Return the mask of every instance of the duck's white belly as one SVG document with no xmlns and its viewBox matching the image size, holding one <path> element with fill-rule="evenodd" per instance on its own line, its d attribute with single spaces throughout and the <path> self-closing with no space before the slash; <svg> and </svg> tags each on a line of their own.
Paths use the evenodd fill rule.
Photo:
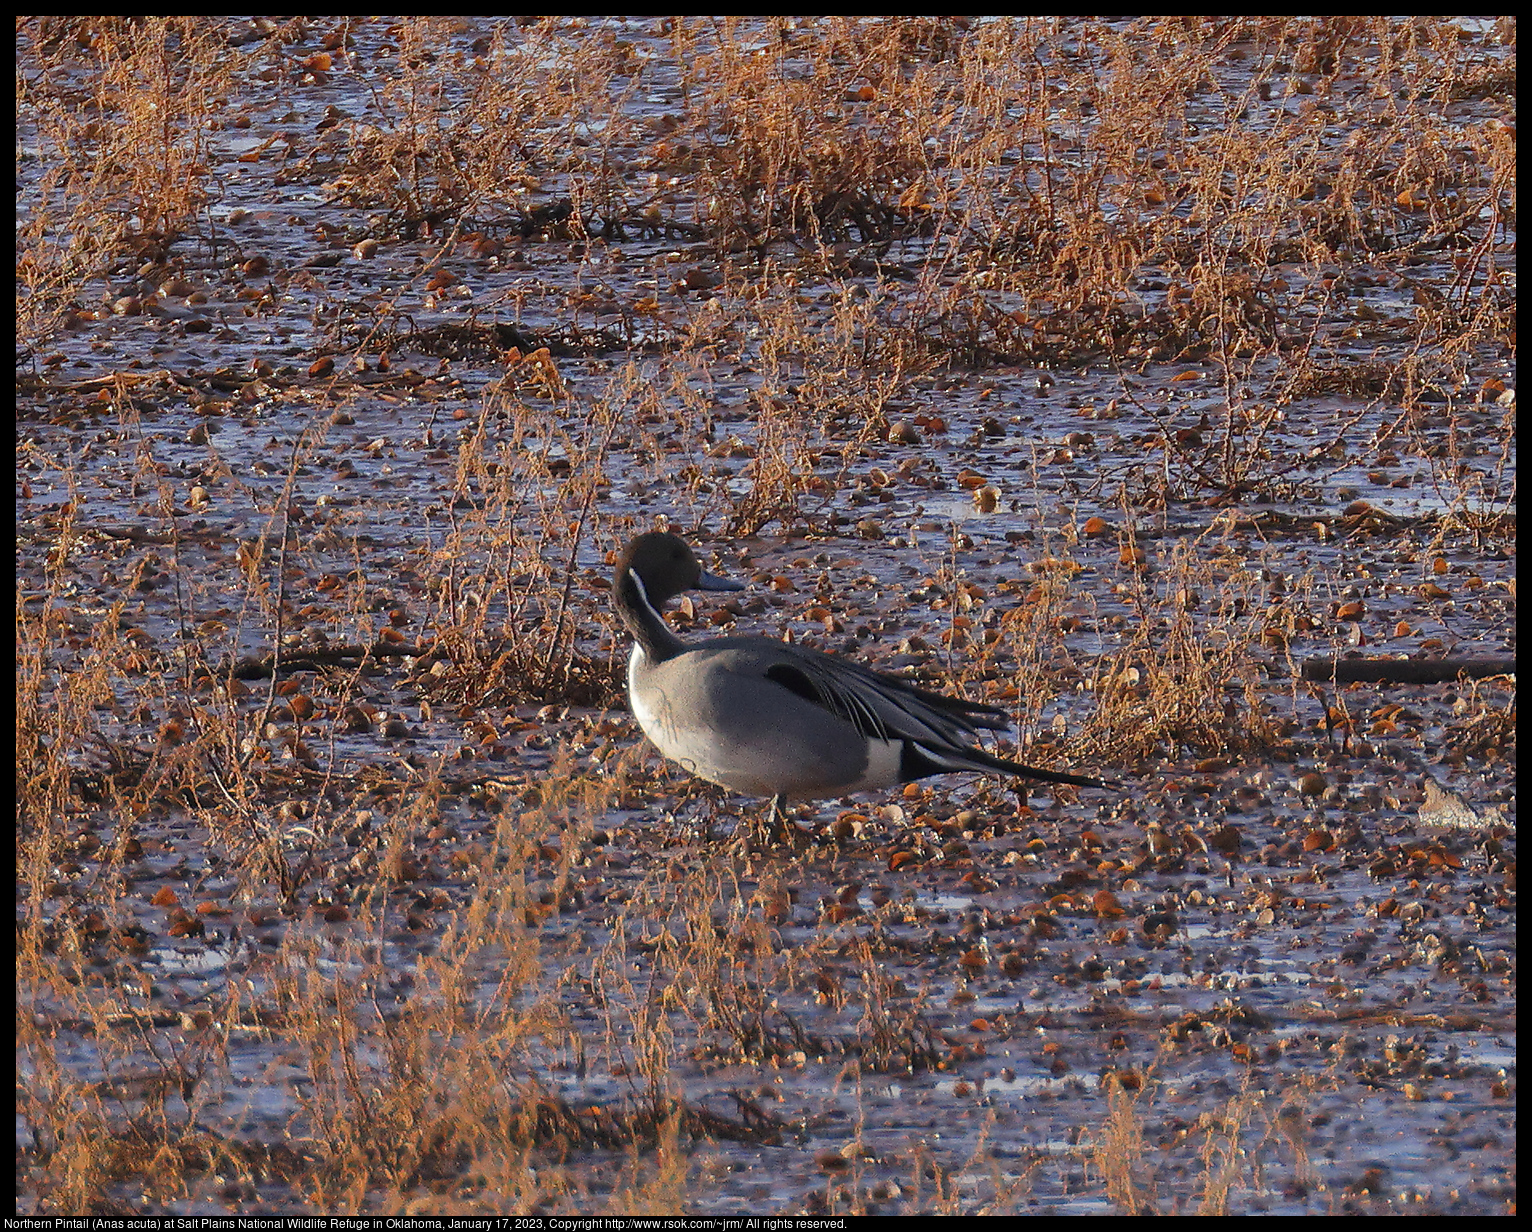
<svg viewBox="0 0 1532 1232">
<path fill-rule="evenodd" d="M 635 645 L 629 661 L 629 700 L 631 710 L 645 736 L 667 758 L 677 763 L 689 773 L 720 785 L 757 794 L 772 794 L 769 789 L 756 790 L 755 786 L 742 784 L 737 773 L 731 775 L 715 735 L 696 725 L 686 723 L 663 691 L 642 691 L 636 687 L 636 678 L 644 656 L 643 650 Z"/>
<path fill-rule="evenodd" d="M 672 726 L 664 698 L 651 699 L 641 693 L 637 686 L 637 676 L 644 657 L 643 649 L 636 644 L 631 651 L 628 669 L 628 693 L 630 708 L 641 729 L 649 740 L 668 756 L 672 756 L 666 748 L 666 733 Z"/>
</svg>

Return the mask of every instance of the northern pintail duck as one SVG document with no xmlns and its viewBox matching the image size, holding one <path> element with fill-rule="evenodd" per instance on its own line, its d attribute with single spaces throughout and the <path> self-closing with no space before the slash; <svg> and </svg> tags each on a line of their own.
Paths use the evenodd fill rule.
<svg viewBox="0 0 1532 1232">
<path fill-rule="evenodd" d="M 932 775 L 957 772 L 999 773 L 1038 781 L 1088 787 L 1109 787 L 1101 780 L 1014 763 L 972 745 L 980 729 L 1006 729 L 1009 725 L 1002 708 L 930 692 L 905 680 L 826 653 L 764 637 L 735 636 L 684 644 L 662 619 L 667 601 L 688 590 L 738 591 L 744 584 L 705 572 L 690 547 L 675 534 L 655 532 L 633 538 L 618 560 L 614 581 L 616 609 L 635 640 L 627 674 L 631 708 L 643 732 L 662 753 L 694 775 L 739 793 L 773 798 L 772 817 L 779 815 L 788 799 L 810 799 L 889 787 Z"/>
</svg>

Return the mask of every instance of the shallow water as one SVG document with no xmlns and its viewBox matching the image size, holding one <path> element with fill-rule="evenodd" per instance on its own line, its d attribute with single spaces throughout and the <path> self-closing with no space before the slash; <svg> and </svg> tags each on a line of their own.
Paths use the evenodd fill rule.
<svg viewBox="0 0 1532 1232">
<path fill-rule="evenodd" d="M 477 252 L 466 237 L 388 234 L 383 210 L 348 204 L 326 108 L 371 124 L 390 29 L 362 23 L 349 70 L 303 76 L 287 57 L 280 90 L 253 59 L 208 146 L 221 194 L 168 263 L 201 294 L 174 296 L 127 260 L 23 372 L 18 391 L 18 594 L 23 611 L 61 621 L 45 656 L 52 690 L 111 655 L 110 692 L 92 702 L 98 735 L 66 752 L 80 776 L 109 775 L 114 747 L 160 769 L 176 755 L 165 724 L 253 718 L 267 702 L 267 680 L 223 686 L 230 662 L 272 650 L 278 587 L 289 656 L 372 642 L 389 629 L 423 654 L 300 667 L 282 687 L 318 702 L 310 719 L 277 712 L 254 738 L 266 768 L 291 776 L 289 799 L 136 795 L 136 813 L 74 797 L 41 899 L 18 892 L 18 919 L 76 974 L 25 994 L 48 1051 L 18 1055 L 23 1082 L 54 1066 L 120 1125 L 147 1111 L 246 1143 L 285 1143 L 319 1133 L 325 1072 L 295 1020 L 307 985 L 356 1025 L 335 1047 L 386 1091 L 392 1025 L 453 1005 L 444 1052 L 540 1014 L 505 1079 L 603 1107 L 644 1095 L 652 1053 L 664 1056 L 662 1088 L 688 1105 L 774 1131 L 774 1142 L 688 1138 L 685 1210 L 700 1213 L 1196 1211 L 1208 1188 L 1207 1151 L 1231 1151 L 1231 1212 L 1497 1214 L 1514 1205 L 1514 758 L 1452 751 L 1466 713 L 1514 705 L 1514 677 L 1482 685 L 1308 687 L 1292 668 L 1335 652 L 1514 654 L 1515 530 L 1483 532 L 1514 484 L 1513 402 L 1480 392 L 1514 382 L 1511 352 L 1487 348 L 1436 368 L 1407 416 L 1395 388 L 1342 379 L 1398 359 L 1415 286 L 1454 286 L 1454 247 L 1423 244 L 1408 269 L 1349 270 L 1350 317 L 1321 314 L 1323 268 L 1285 268 L 1294 340 L 1315 331 L 1330 383 L 1287 388 L 1280 362 L 1141 357 L 912 374 L 869 426 L 820 414 L 838 381 L 762 343 L 750 283 L 708 246 L 658 230 L 587 242 L 538 231 Z M 953 687 L 1006 686 L 1040 664 L 1076 682 L 1017 712 L 1028 754 L 1124 780 L 1126 791 L 1059 796 L 964 779 L 802 810 L 806 848 L 752 854 L 730 836 L 757 803 L 716 799 L 644 750 L 613 689 L 625 650 L 606 610 L 609 549 L 665 517 L 751 590 L 678 619 L 684 637 L 719 629 L 791 637 Z M 1223 757 L 1169 746 L 1131 757 L 1068 742 L 1088 722 L 1093 663 L 1121 650 L 1188 584 L 1204 592 L 1181 608 L 1210 648 L 1263 607 L 1284 634 L 1252 642 L 1243 667 L 1289 739 L 1274 751 Z M 477 649 L 549 617 L 548 594 L 515 581 L 551 561 L 567 563 L 569 616 L 611 708 L 528 697 L 486 671 L 495 656 L 442 650 L 455 626 Z M 626 329 L 632 346 L 552 348 L 559 388 L 495 350 L 453 352 L 441 332 L 498 322 L 565 335 Z M 637 20 L 593 24 L 641 64 L 628 105 L 647 124 L 680 108 L 682 77 L 656 24 Z M 806 333 L 831 332 L 848 298 L 898 299 L 907 284 L 854 272 L 824 278 L 805 254 L 780 253 Z M 111 1200 L 176 1214 L 301 1209 L 276 1182 L 209 1179 L 201 1190 L 160 1200 L 125 1182 Z M 727 535 L 785 436 L 800 479 L 790 512 Z M 584 1147 L 566 1154 L 568 1209 L 609 1198 L 629 1154 Z M 486 19 L 466 18 L 447 43 L 465 101 Z M 1423 808 L 1428 781 L 1458 796 L 1477 823 L 1444 835 Z M 157 1099 L 123 1081 L 162 1072 L 167 1056 L 198 1074 L 193 1091 Z M 1243 456 L 1251 488 L 1233 499 L 1198 480 L 1224 450 Z M 1070 565 L 1056 620 L 1026 622 L 1061 557 Z M 887 267 L 921 269 L 930 241 L 917 235 L 879 254 Z M 501 933 L 472 934 L 489 887 L 507 886 Z M 36 207 L 42 166 L 19 160 L 18 218 Z M 1135 311 L 1173 309 L 1169 279 L 1144 278 Z M 468 1186 L 453 1209 L 506 1210 L 505 1193 Z M 1488 95 L 1452 104 L 1465 128 L 1504 110 Z M 561 201 L 570 186 L 554 173 L 526 194 L 526 209 Z M 684 176 L 664 202 L 676 219 L 703 213 Z M 1229 58 L 1217 79 L 1242 92 L 1257 59 Z M 129 294 L 158 300 L 132 316 L 106 307 Z M 40 1148 L 30 1117 L 17 1113 L 22 1149 Z M 172 906 L 212 909 L 178 930 Z M 1112 1159 L 1132 1161 L 1108 1200 Z"/>
</svg>

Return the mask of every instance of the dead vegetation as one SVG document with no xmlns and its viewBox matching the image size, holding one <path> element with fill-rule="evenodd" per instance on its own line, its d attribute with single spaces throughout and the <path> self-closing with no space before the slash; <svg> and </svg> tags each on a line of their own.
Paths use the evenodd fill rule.
<svg viewBox="0 0 1532 1232">
<path fill-rule="evenodd" d="M 1347 935 L 1390 928 L 1479 1005 L 1510 978 L 1494 945 L 1433 934 L 1407 879 L 1450 878 L 1479 854 L 1488 877 L 1460 914 L 1478 927 L 1507 909 L 1514 841 L 1392 843 L 1405 770 L 1504 775 L 1515 762 L 1515 678 L 1471 682 L 1427 703 L 1300 682 L 1299 657 L 1369 647 L 1442 655 L 1487 638 L 1513 650 L 1515 446 L 1515 277 L 1514 24 L 1425 17 L 667 19 L 641 22 L 30 17 L 18 19 L 17 1167 L 21 1209 L 112 1216 L 166 1209 L 675 1214 L 740 1184 L 699 1149 L 729 1143 L 803 1162 L 807 1185 L 751 1176 L 753 1208 L 821 1213 L 1008 1213 L 1090 1192 L 1117 1209 L 1246 1213 L 1275 1168 L 1296 1210 L 1320 1184 L 1308 1108 L 1346 1085 L 1341 1042 L 1274 1096 L 1220 1076 L 1204 1114 L 1157 1136 L 1146 1123 L 1188 1032 L 1247 1079 L 1257 1023 L 1163 1027 L 1164 1057 L 1114 1065 L 1064 1153 L 1035 1146 L 977 1093 L 1012 1045 L 1060 1097 L 1159 1019 L 1093 1033 L 1198 910 L 1246 935 L 1290 921 L 1298 949 L 1326 882 L 1356 868 L 1376 912 Z M 1018 757 L 1136 782 L 1110 815 L 930 783 L 821 825 L 818 849 L 766 859 L 695 839 L 696 785 L 654 774 L 618 714 L 625 649 L 605 609 L 611 553 L 633 532 L 668 522 L 701 528 L 753 589 L 730 606 L 678 605 L 677 627 L 804 637 L 1015 709 Z M 878 1135 L 895 1080 L 952 1097 L 962 1150 Z M 1092 988 L 1085 1047 L 1038 998 Z M 1232 889 L 1258 829 L 1267 884 Z M 1196 864 L 1200 899 L 1143 886 Z M 1395 1046 L 1375 1086 L 1425 1081 Z M 1349 1210 L 1385 1188 L 1361 1172 L 1337 1202 Z M 1425 514 L 1385 510 L 1392 493 L 1431 494 Z M 1275 817 L 1290 772 L 1306 816 Z M 1353 764 L 1395 767 L 1347 795 Z M 1314 987 L 1335 990 L 1349 973 L 1316 965 Z M 1213 806 L 1231 766 L 1252 774 Z"/>
</svg>

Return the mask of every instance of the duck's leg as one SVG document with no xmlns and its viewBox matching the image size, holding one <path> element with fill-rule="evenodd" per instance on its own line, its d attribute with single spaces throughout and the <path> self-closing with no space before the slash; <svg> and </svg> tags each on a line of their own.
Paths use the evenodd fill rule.
<svg viewBox="0 0 1532 1232">
<path fill-rule="evenodd" d="M 753 843 L 759 850 L 766 850 L 779 845 L 800 846 L 806 838 L 805 834 L 792 823 L 788 813 L 788 801 L 786 795 L 778 794 L 771 799 L 765 814 L 756 813 L 748 820 L 742 819 L 736 832 L 747 845 Z"/>
<path fill-rule="evenodd" d="M 777 794 L 771 800 L 765 815 L 756 814 L 748 828 L 748 832 L 756 845 L 763 849 L 767 849 L 777 844 L 787 837 L 789 830 L 789 824 L 786 820 L 787 801 L 785 795 Z"/>
<path fill-rule="evenodd" d="M 772 798 L 768 816 L 768 837 L 771 842 L 784 842 L 789 838 L 790 823 L 787 817 L 787 800 L 784 794 L 779 793 Z"/>
<path fill-rule="evenodd" d="M 785 795 L 779 794 L 773 798 L 769 814 L 770 841 L 786 846 L 794 850 L 801 850 L 817 841 L 816 836 L 798 827 L 788 811 L 788 801 Z"/>
</svg>

